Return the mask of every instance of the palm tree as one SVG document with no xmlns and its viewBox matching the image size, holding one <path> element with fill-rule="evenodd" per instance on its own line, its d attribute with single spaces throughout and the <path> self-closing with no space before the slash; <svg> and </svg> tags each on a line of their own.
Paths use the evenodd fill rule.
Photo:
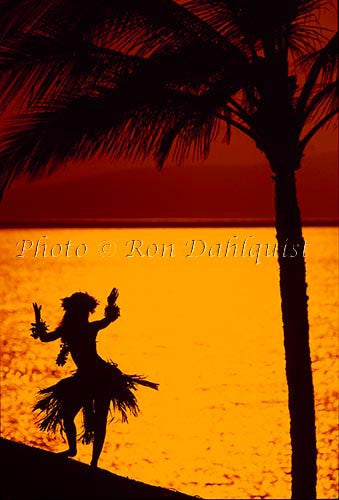
<svg viewBox="0 0 339 500">
<path fill-rule="evenodd" d="M 0 0 L 0 106 L 9 118 L 1 136 L 0 158 L 1 162 L 0 186 L 2 191 L 21 173 L 33 178 L 50 172 L 68 160 L 87 159 L 97 154 L 137 161 L 152 157 L 161 168 L 169 155 L 177 162 L 184 162 L 191 153 L 197 158 L 207 158 L 212 142 L 223 129 L 226 143 L 230 141 L 232 127 L 238 129 L 251 138 L 266 156 L 275 180 L 276 228 L 279 251 L 280 284 L 289 403 L 292 452 L 292 498 L 316 498 L 316 446 L 314 400 L 310 352 L 303 236 L 296 192 L 295 171 L 299 169 L 306 146 L 316 133 L 334 117 L 337 111 L 336 93 L 337 37 L 319 25 L 319 13 L 329 5 L 325 0 L 176 0 Z"/>
</svg>

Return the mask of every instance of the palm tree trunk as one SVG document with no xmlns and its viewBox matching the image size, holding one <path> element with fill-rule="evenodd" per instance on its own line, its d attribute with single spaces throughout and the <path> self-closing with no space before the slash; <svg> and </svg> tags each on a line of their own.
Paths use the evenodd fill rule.
<svg viewBox="0 0 339 500">
<path fill-rule="evenodd" d="M 280 170 L 275 177 L 276 227 L 279 250 L 278 255 L 280 270 L 280 284 L 286 367 L 288 390 L 288 400 L 290 416 L 290 429 L 292 452 L 292 499 L 311 499 L 316 498 L 316 475 L 317 471 L 316 462 L 317 454 L 315 424 L 314 395 L 309 342 L 308 303 L 304 250 L 304 240 L 302 234 L 301 222 L 296 191 L 295 175 L 293 169 L 284 173 Z"/>
</svg>

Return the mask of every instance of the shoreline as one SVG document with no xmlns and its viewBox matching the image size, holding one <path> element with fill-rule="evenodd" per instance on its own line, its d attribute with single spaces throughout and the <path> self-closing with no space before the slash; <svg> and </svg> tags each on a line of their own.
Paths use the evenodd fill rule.
<svg viewBox="0 0 339 500">
<path fill-rule="evenodd" d="M 128 478 L 122 477 L 103 469 L 93 468 L 88 465 L 70 458 L 65 458 L 51 452 L 6 439 L 0 437 L 1 465 L 1 498 L 5 500 L 18 500 L 27 499 L 36 500 L 93 499 L 117 499 L 121 498 L 132 499 L 191 499 L 196 498 L 177 491 L 150 485 Z"/>
</svg>

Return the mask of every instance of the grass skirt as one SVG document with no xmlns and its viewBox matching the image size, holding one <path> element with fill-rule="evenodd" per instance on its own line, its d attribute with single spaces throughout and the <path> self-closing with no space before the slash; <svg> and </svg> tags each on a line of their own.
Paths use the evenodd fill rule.
<svg viewBox="0 0 339 500">
<path fill-rule="evenodd" d="M 73 412 L 77 413 L 80 409 L 83 417 L 83 431 L 79 438 L 88 445 L 93 439 L 94 430 L 93 426 L 95 415 L 95 405 L 104 401 L 112 405 L 114 413 L 120 413 L 122 422 L 128 422 L 128 413 L 137 416 L 139 412 L 136 396 L 133 391 L 137 389 L 138 384 L 158 390 L 158 384 L 146 380 L 142 375 L 127 375 L 122 373 L 115 363 L 101 360 L 90 371 L 78 369 L 72 376 L 62 379 L 56 384 L 39 391 L 38 400 L 34 406 L 33 410 L 39 413 L 38 426 L 42 430 L 53 433 L 60 431 L 63 436 L 64 429 L 63 422 L 64 416 Z"/>
</svg>

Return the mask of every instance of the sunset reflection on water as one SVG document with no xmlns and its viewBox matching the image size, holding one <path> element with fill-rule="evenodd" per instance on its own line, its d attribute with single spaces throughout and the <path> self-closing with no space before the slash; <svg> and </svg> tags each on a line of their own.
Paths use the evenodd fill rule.
<svg viewBox="0 0 339 500">
<path fill-rule="evenodd" d="M 140 388 L 138 398 L 142 412 L 137 419 L 131 418 L 128 425 L 117 422 L 110 424 L 100 465 L 118 474 L 208 498 L 244 498 L 267 495 L 274 498 L 287 498 L 290 493 L 290 463 L 289 426 L 280 307 L 277 259 L 272 255 L 275 241 L 273 228 L 194 229 L 37 229 L 3 230 L 0 260 L 2 278 L 1 349 L 1 416 L 2 436 L 54 451 L 62 450 L 66 446 L 60 436 L 50 436 L 37 430 L 31 410 L 37 389 L 51 384 L 75 369 L 70 360 L 62 370 L 54 364 L 60 343 L 41 344 L 30 337 L 29 327 L 33 318 L 31 302 L 36 301 L 43 305 L 42 316 L 53 329 L 63 317 L 59 299 L 78 290 L 87 291 L 101 301 L 93 319 L 102 317 L 106 296 L 114 285 L 120 290 L 121 318 L 98 336 L 98 354 L 117 363 L 125 373 L 139 373 L 160 384 L 159 393 Z M 336 499 L 338 491 L 337 477 L 338 351 L 337 231 L 332 228 L 307 228 L 304 235 L 309 245 L 306 251 L 310 302 L 311 343 L 316 401 L 318 446 L 318 497 Z M 228 241 L 232 244 L 238 242 L 237 255 L 214 257 L 219 242 L 224 255 Z M 206 246 L 204 256 L 188 258 L 190 240 L 197 240 L 196 255 Z M 79 445 L 78 460 L 89 462 L 91 448 Z M 264 247 L 257 264 L 254 244 L 270 244 L 268 256 Z M 18 257 L 22 240 L 34 242 L 23 257 Z M 140 241 L 142 257 L 136 252 L 130 257 L 132 240 Z M 38 238 L 46 244 L 46 257 L 41 246 L 33 257 Z M 246 246 L 243 257 L 239 254 L 246 238 Z M 66 241 L 70 241 L 68 258 L 66 254 Z M 247 254 L 252 244 L 252 258 Z"/>
</svg>

